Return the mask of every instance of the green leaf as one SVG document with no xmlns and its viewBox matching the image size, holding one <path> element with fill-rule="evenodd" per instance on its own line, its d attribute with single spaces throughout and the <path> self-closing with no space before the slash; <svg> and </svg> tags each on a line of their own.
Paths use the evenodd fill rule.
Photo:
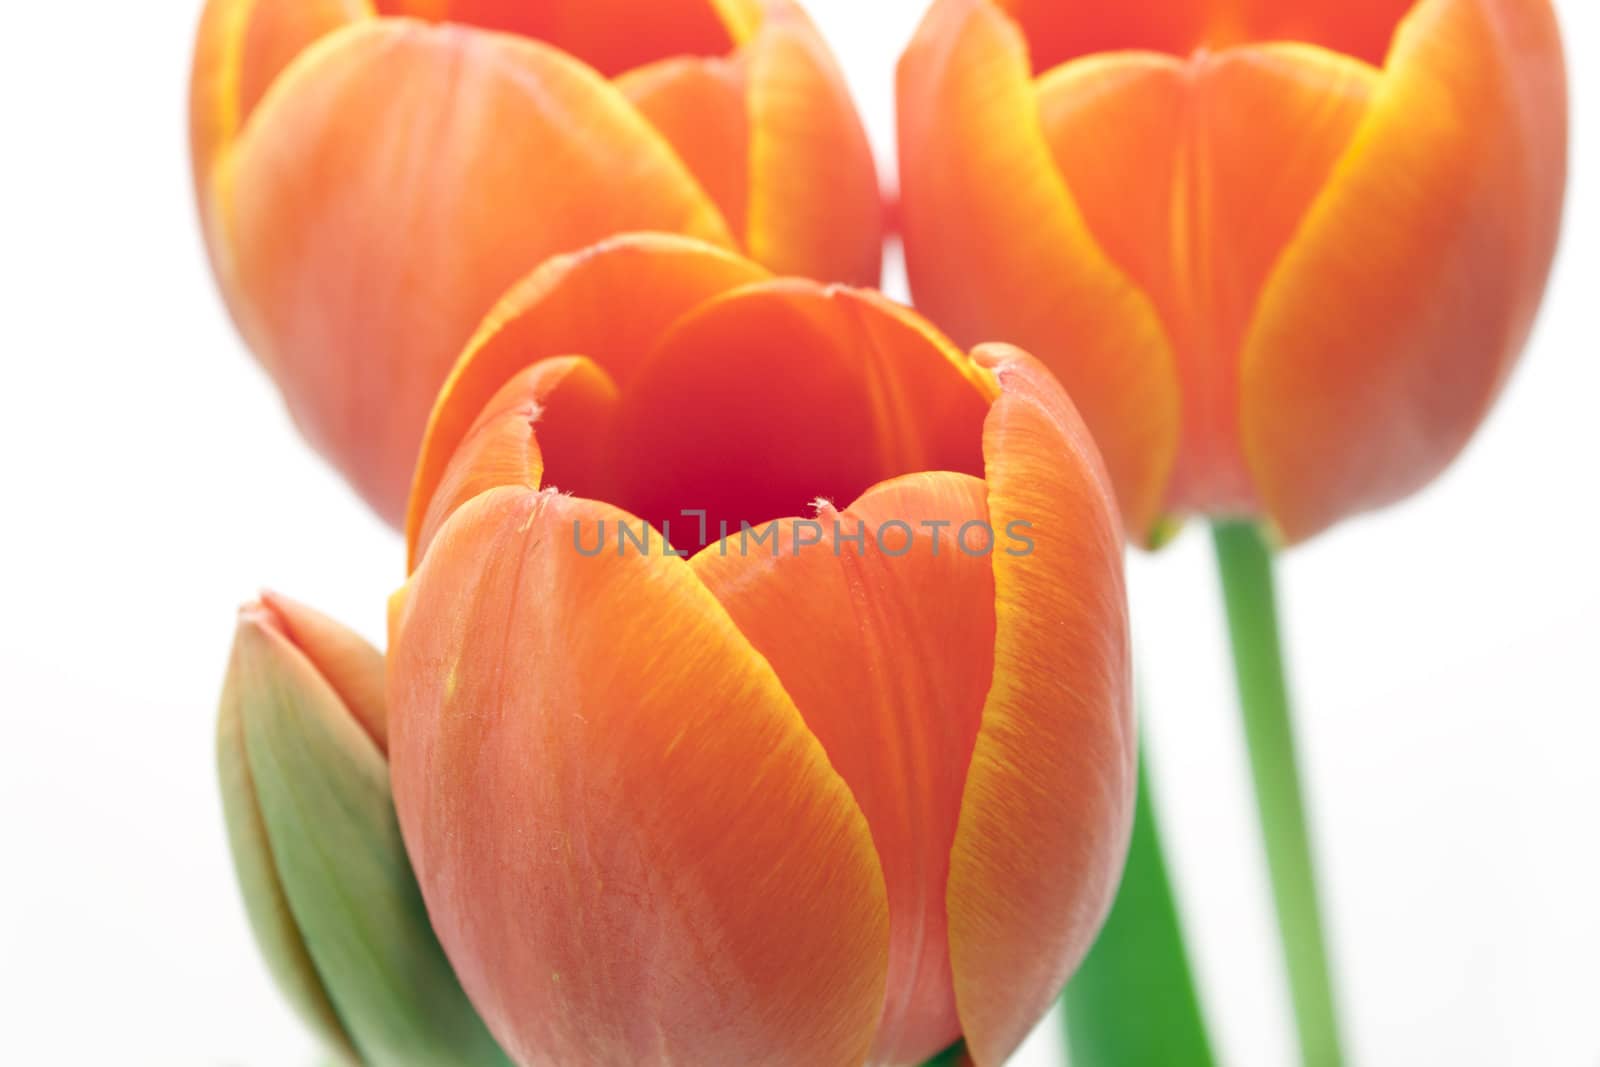
<svg viewBox="0 0 1600 1067">
<path fill-rule="evenodd" d="M 963 1064 L 970 1062 L 967 1057 L 964 1041 L 958 1041 L 922 1066 L 924 1067 L 959 1067 Z"/>
<path fill-rule="evenodd" d="M 1211 1067 L 1214 1061 L 1195 989 L 1163 854 L 1146 764 L 1141 751 L 1137 808 L 1127 864 L 1117 898 L 1097 942 L 1063 994 L 1069 1050 L 1074 1067 Z"/>
</svg>

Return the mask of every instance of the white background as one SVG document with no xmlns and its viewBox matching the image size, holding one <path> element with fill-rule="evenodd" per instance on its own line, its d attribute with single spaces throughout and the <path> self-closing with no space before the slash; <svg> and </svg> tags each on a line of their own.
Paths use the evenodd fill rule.
<svg viewBox="0 0 1600 1067">
<path fill-rule="evenodd" d="M 214 784 L 212 720 L 236 604 L 265 582 L 381 636 L 384 598 L 402 573 L 399 546 L 295 437 L 271 388 L 238 344 L 209 282 L 191 212 L 184 126 L 185 81 L 198 0 L 35 2 L 7 2 L 0 77 L 0 701 L 0 1060 L 18 1064 L 312 1064 L 314 1054 L 266 980 L 237 903 Z M 1561 0 L 1573 70 L 1574 152 L 1566 238 L 1540 326 L 1508 393 L 1466 456 L 1439 484 L 1406 506 L 1346 526 L 1294 554 L 1283 567 L 1289 638 L 1350 1043 L 1361 1065 L 1600 1065 L 1600 588 L 1596 462 L 1600 457 L 1600 8 L 1590 0 Z M 1134 611 L 1151 698 L 1153 750 L 1207 1005 L 1225 1061 L 1248 1066 L 1289 1064 L 1292 1049 L 1237 731 L 1207 537 L 1197 528 L 1160 556 L 1132 560 Z M 840 53 L 885 161 L 892 145 L 892 67 L 921 3 L 812 0 L 810 5 Z M 1055 1032 L 1047 1026 L 1017 1061 L 1050 1064 Z"/>
</svg>

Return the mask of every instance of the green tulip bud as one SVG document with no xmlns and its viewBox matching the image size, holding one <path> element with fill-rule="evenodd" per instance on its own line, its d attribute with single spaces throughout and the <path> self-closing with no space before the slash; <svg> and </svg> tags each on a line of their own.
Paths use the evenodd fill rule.
<svg viewBox="0 0 1600 1067">
<path fill-rule="evenodd" d="M 431 928 L 394 813 L 387 766 L 383 655 L 326 616 L 269 593 L 242 610 L 221 703 L 218 746 L 223 803 L 237 875 L 256 939 L 280 988 L 301 1018 L 340 1060 L 369 1067 L 470 1067 L 509 1064 L 462 990 Z"/>
</svg>

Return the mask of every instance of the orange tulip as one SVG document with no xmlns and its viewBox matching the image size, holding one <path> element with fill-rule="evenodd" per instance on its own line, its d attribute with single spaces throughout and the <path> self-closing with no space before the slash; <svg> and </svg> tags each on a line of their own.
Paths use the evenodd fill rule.
<svg viewBox="0 0 1600 1067">
<path fill-rule="evenodd" d="M 196 192 L 213 265 L 235 319 L 309 440 L 391 521 L 399 521 L 422 427 L 440 382 L 483 314 L 513 281 L 547 258 L 630 228 L 684 233 L 743 250 L 777 271 L 875 285 L 880 263 L 881 205 L 870 151 L 835 63 L 808 19 L 791 0 L 270 0 L 210 0 L 200 26 L 192 81 L 191 128 Z"/>
<path fill-rule="evenodd" d="M 917 303 L 963 343 L 999 337 L 1031 349 L 1062 378 L 1104 451 L 1130 532 L 1146 541 L 1187 512 L 1266 518 L 1288 542 L 1305 538 L 1352 514 L 1392 502 L 1424 486 L 1459 452 L 1497 394 L 1528 334 L 1553 254 L 1565 181 L 1566 108 L 1561 40 L 1548 0 L 1165 0 L 1120 4 L 1034 0 L 937 0 L 899 67 L 905 247 Z"/>
<path fill-rule="evenodd" d="M 415 571 L 391 615 L 392 774 L 401 824 L 435 928 L 471 998 L 512 1058 L 522 1063 L 917 1063 L 964 1034 L 977 1063 L 1000 1063 L 1044 1012 L 1093 939 L 1117 882 L 1130 824 L 1135 751 L 1119 529 L 1098 456 L 1063 391 L 1035 360 L 1001 345 L 965 357 L 915 315 L 870 292 L 772 278 L 758 265 L 696 241 L 633 235 L 549 263 L 514 290 L 473 342 L 445 386 L 424 443 L 409 522 Z"/>
</svg>

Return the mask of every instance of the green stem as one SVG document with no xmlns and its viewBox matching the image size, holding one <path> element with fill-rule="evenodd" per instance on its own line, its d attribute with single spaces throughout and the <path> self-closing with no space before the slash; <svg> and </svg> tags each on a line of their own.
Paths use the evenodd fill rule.
<svg viewBox="0 0 1600 1067">
<path fill-rule="evenodd" d="M 1271 551 L 1254 524 L 1226 522 L 1215 525 L 1214 539 L 1233 650 L 1243 723 L 1303 1062 L 1310 1067 L 1338 1067 L 1342 1058 L 1328 954 L 1321 921 L 1315 874 L 1297 762 L 1279 628 Z"/>
<path fill-rule="evenodd" d="M 1197 997 L 1162 848 L 1146 762 L 1141 749 L 1137 807 L 1127 863 L 1116 901 L 1093 949 L 1063 993 L 1068 1047 L 1073 1067 L 1211 1067 L 1214 1060 Z"/>
</svg>

